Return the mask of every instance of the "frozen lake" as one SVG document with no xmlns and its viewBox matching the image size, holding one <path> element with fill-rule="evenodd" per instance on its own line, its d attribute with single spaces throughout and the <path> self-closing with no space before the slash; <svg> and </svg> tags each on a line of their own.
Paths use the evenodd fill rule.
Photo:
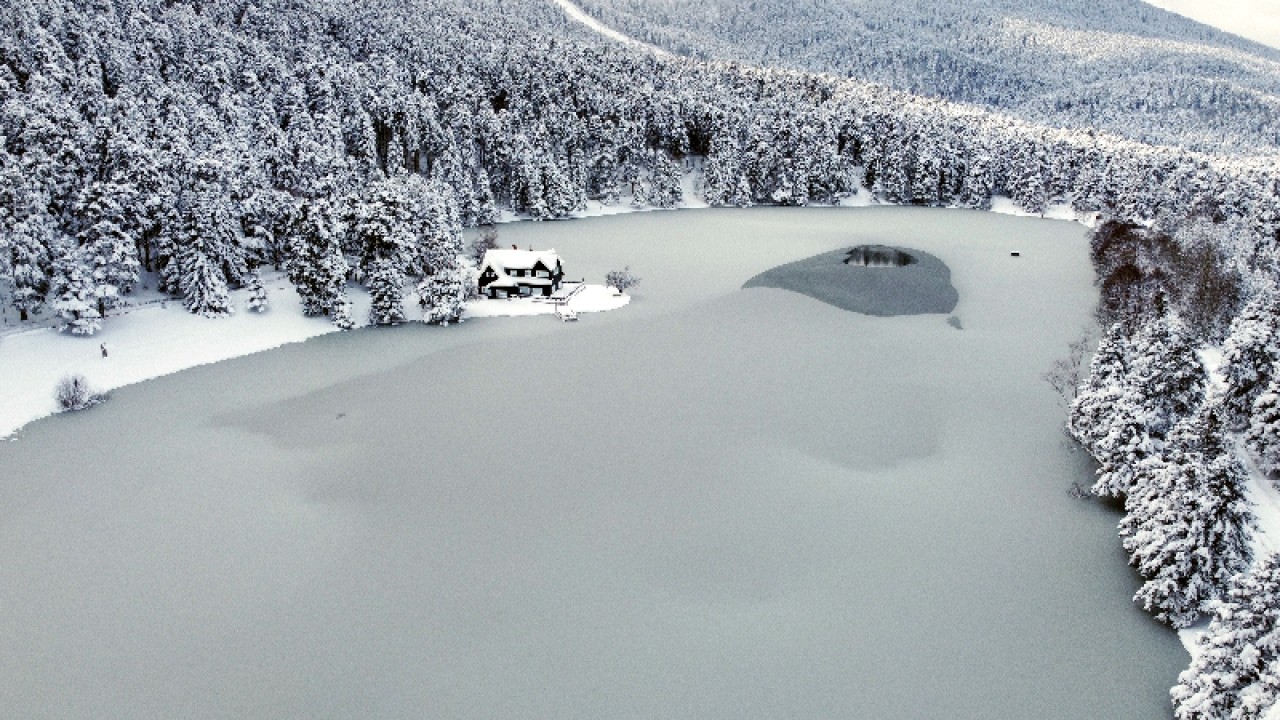
<svg viewBox="0 0 1280 720">
<path fill-rule="evenodd" d="M 1083 228 L 1066 223 L 942 209 L 761 209 L 664 212 L 502 227 L 500 242 L 559 249 L 569 277 L 595 280 L 627 263 L 643 278 L 630 307 L 564 324 L 547 317 L 474 321 L 445 329 L 414 326 L 333 335 L 125 388 L 93 411 L 36 422 L 0 453 L 0 717 L 104 718 L 1009 718 L 1168 718 L 1167 690 L 1187 661 L 1176 637 L 1130 604 L 1137 582 L 1114 535 L 1115 512 L 1066 495 L 1071 482 L 1091 480 L 1088 461 L 1062 440 L 1063 413 L 1041 375 L 1087 322 L 1094 296 Z M 937 314 L 885 318 L 857 315 L 785 290 L 740 287 L 770 267 L 857 244 L 883 244 L 929 252 L 949 265 L 962 331 Z"/>
</svg>

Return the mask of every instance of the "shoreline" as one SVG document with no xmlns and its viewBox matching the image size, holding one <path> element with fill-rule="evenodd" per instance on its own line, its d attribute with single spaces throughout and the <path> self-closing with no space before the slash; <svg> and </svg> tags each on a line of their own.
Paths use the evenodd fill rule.
<svg viewBox="0 0 1280 720">
<path fill-rule="evenodd" d="M 327 318 L 303 316 L 297 294 L 281 270 L 263 274 L 270 293 L 270 308 L 262 314 L 240 309 L 228 318 L 211 319 L 192 315 L 182 308 L 180 300 L 153 292 L 140 302 L 105 322 L 102 330 L 87 338 L 64 334 L 48 323 L 0 332 L 0 375 L 20 379 L 10 387 L 0 390 L 0 441 L 13 441 L 25 425 L 61 412 L 54 399 L 55 384 L 67 374 L 82 373 L 96 392 L 106 392 L 201 365 L 245 356 L 339 331 Z M 609 207 L 594 201 L 566 221 L 625 214 L 710 208 L 699 199 L 687 200 L 674 208 L 636 207 L 624 202 Z M 1067 205 L 1051 206 L 1040 216 L 1019 210 L 1009 199 L 996 197 L 989 212 L 1011 216 L 1073 221 L 1089 227 L 1089 218 L 1081 218 Z M 807 207 L 908 207 L 876 200 L 862 190 L 837 206 L 815 204 Z M 351 284 L 348 289 L 355 318 L 366 318 L 370 299 L 363 288 Z M 473 318 L 543 314 L 552 312 L 549 305 L 544 311 L 498 312 L 465 316 Z M 234 307 L 247 308 L 247 290 L 231 290 Z M 405 298 L 406 317 L 415 317 L 418 308 L 411 292 Z M 528 218 L 505 213 L 499 223 L 535 222 Z M 694 173 L 686 174 L 686 198 L 696 197 L 692 190 Z M 98 345 L 105 344 L 111 354 L 103 360 Z M 940 207 L 942 211 L 968 208 Z"/>
</svg>

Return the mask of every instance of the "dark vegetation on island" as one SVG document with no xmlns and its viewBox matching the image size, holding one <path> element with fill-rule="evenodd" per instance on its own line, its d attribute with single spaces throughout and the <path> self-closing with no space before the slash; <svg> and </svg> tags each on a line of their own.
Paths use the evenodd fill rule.
<svg viewBox="0 0 1280 720">
<path fill-rule="evenodd" d="M 866 245 L 826 253 L 771 269 L 748 280 L 743 288 L 763 287 L 778 288 L 797 292 L 845 310 L 876 316 L 890 316 L 950 313 L 958 303 L 958 293 L 950 281 L 950 269 L 939 259 L 925 252 L 876 245 Z"/>
</svg>

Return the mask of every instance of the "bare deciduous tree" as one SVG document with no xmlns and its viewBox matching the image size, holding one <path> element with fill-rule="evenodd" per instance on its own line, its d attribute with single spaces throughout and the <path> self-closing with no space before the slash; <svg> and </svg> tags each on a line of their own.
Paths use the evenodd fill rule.
<svg viewBox="0 0 1280 720">
<path fill-rule="evenodd" d="M 633 275 L 628 266 L 620 271 L 611 271 L 606 274 L 606 284 L 615 288 L 620 292 L 624 292 L 628 289 L 635 286 L 640 282 L 640 278 Z"/>
<path fill-rule="evenodd" d="M 1086 327 L 1078 338 L 1070 343 L 1066 355 L 1055 360 L 1049 370 L 1042 374 L 1042 378 L 1048 383 L 1058 395 L 1065 407 L 1070 407 L 1076 397 L 1087 370 L 1083 360 L 1093 344 L 1095 332 L 1094 327 Z"/>
</svg>

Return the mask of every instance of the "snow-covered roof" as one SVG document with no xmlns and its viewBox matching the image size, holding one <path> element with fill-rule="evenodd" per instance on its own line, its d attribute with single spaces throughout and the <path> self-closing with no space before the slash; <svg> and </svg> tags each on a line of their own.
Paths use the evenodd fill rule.
<svg viewBox="0 0 1280 720">
<path fill-rule="evenodd" d="M 509 270 L 531 270 L 539 261 L 550 270 L 554 270 L 560 258 L 554 249 L 536 251 L 532 250 L 504 249 L 491 249 L 486 251 L 481 266 L 488 266 L 500 273 L 505 273 Z"/>
</svg>

